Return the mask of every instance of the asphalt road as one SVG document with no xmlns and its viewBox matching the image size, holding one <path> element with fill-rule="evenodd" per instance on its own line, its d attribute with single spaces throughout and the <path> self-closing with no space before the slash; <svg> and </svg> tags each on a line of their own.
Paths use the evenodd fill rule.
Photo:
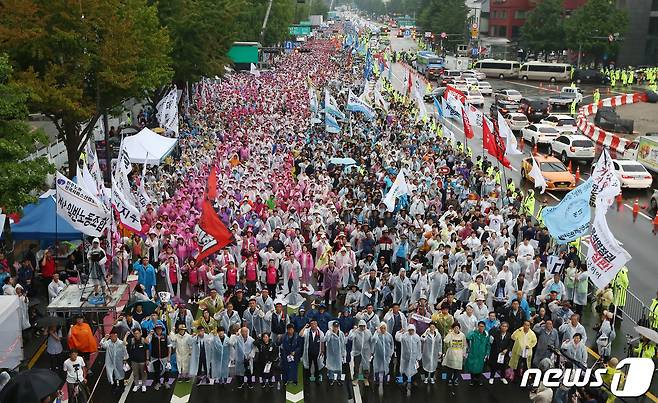
<svg viewBox="0 0 658 403">
<path fill-rule="evenodd" d="M 648 206 L 649 195 L 648 191 L 628 190 L 623 191 L 624 206 L 619 212 L 612 210 L 608 212 L 607 216 L 609 227 L 627 251 L 631 254 L 632 258 L 628 265 L 629 270 L 630 292 L 635 295 L 647 305 L 655 296 L 658 285 L 656 278 L 655 263 L 657 257 L 658 237 L 652 235 L 651 217 L 646 208 L 642 209 L 637 221 L 633 224 L 632 215 L 632 204 L 637 197 L 641 206 Z M 507 88 L 513 88 L 528 96 L 546 96 L 557 87 L 548 87 L 547 83 L 531 82 L 492 79 L 488 80 L 494 89 Z M 406 89 L 407 70 L 401 63 L 396 63 L 393 68 L 393 86 L 403 93 Z M 529 156 L 529 151 L 527 146 L 523 155 L 509 157 L 513 170 L 506 169 L 507 178 L 513 178 L 518 185 L 520 179 L 520 172 L 521 160 Z M 391 37 L 391 43 L 394 50 L 414 49 L 416 45 L 411 39 Z M 463 128 L 460 121 L 452 120 L 447 120 L 445 124 L 456 134 L 457 140 L 464 141 Z M 546 192 L 544 197 L 549 205 L 557 204 L 561 198 L 561 193 Z M 481 142 L 471 140 L 469 144 L 473 149 L 474 155 L 481 155 L 483 151 Z M 582 86 L 584 93 L 585 101 L 590 100 L 596 86 Z M 581 182 L 589 177 L 589 166 L 581 167 Z M 486 98 L 483 112 L 488 113 L 492 100 Z M 606 97 L 607 89 L 600 88 L 602 97 Z M 434 111 L 433 105 L 427 104 L 427 111 Z M 543 201 L 542 196 L 538 196 L 538 202 Z M 583 252 L 587 251 L 585 245 Z M 481 138 L 476 135 L 476 139 Z"/>
</svg>

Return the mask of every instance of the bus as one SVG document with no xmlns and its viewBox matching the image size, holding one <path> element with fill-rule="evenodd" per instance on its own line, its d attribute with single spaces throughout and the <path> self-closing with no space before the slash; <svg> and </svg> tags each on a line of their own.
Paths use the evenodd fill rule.
<svg viewBox="0 0 658 403">
<path fill-rule="evenodd" d="M 518 78 L 519 72 L 521 66 L 520 62 L 503 60 L 484 59 L 474 63 L 474 69 L 483 73 L 488 77 L 496 77 L 501 79 L 510 78 Z"/>
<path fill-rule="evenodd" d="M 536 62 L 529 62 L 522 64 L 519 73 L 519 77 L 524 80 L 534 80 L 549 81 L 552 83 L 559 81 L 570 81 L 571 77 L 572 67 L 570 64 L 556 63 L 547 63 L 534 61 Z"/>
<path fill-rule="evenodd" d="M 441 70 L 443 66 L 443 59 L 432 52 L 428 51 L 419 51 L 416 58 L 415 65 L 416 68 L 419 73 L 425 75 L 428 79 L 437 78 L 440 74 Z"/>
</svg>

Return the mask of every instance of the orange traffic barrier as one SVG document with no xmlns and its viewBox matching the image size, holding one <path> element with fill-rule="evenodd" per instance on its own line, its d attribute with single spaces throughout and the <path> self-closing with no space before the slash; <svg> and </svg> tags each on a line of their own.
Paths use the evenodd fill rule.
<svg viewBox="0 0 658 403">
<path fill-rule="evenodd" d="M 658 211 L 657 211 L 653 221 L 653 228 L 652 232 L 654 236 L 657 234 L 658 234 Z"/>
<path fill-rule="evenodd" d="M 580 178 L 580 167 L 578 166 L 576 170 L 575 178 L 576 184 L 579 182 Z"/>
<path fill-rule="evenodd" d="M 538 153 L 538 148 L 536 143 L 535 142 L 533 149 L 533 155 L 537 155 Z"/>
<path fill-rule="evenodd" d="M 637 218 L 638 215 L 640 210 L 640 206 L 637 198 L 636 198 L 633 205 L 632 212 L 633 218 L 633 222 L 636 222 Z"/>
<path fill-rule="evenodd" d="M 519 145 L 520 147 L 520 151 L 523 151 L 524 149 L 524 138 L 522 137 L 521 136 Z"/>
<path fill-rule="evenodd" d="M 623 200 L 621 191 L 616 197 L 617 210 L 618 212 L 622 209 L 623 205 Z"/>
<path fill-rule="evenodd" d="M 568 167 L 568 172 L 571 173 L 573 173 L 572 168 L 572 161 L 570 160 L 567 169 Z"/>
</svg>

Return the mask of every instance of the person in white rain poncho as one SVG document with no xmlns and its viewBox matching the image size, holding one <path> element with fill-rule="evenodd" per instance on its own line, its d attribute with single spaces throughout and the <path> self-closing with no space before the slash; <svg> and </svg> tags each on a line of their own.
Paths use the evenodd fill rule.
<svg viewBox="0 0 658 403">
<path fill-rule="evenodd" d="M 420 338 L 416 333 L 414 324 L 408 324 L 406 331 L 402 328 L 395 336 L 396 340 L 401 343 L 400 368 L 399 370 L 404 382 L 408 382 L 411 383 L 413 377 L 418 371 L 418 362 L 422 357 L 422 347 Z"/>
<path fill-rule="evenodd" d="M 614 317 L 614 313 L 607 311 L 603 311 L 603 321 L 600 326 L 596 341 L 597 346 L 599 355 L 605 358 L 610 358 L 612 343 L 616 336 L 616 333 L 612 325 L 612 321 Z"/>
<path fill-rule="evenodd" d="M 196 383 L 199 384 L 204 380 L 211 379 L 213 378 L 211 372 L 213 356 L 214 342 L 212 335 L 206 334 L 204 326 L 197 326 L 197 334 L 190 339 L 191 347 L 190 370 L 190 375 L 196 378 Z"/>
<path fill-rule="evenodd" d="M 434 385 L 435 381 L 434 374 L 437 369 L 440 360 L 442 356 L 442 346 L 443 346 L 441 334 L 438 332 L 434 323 L 433 322 L 421 337 L 422 343 L 422 365 L 425 372 L 425 377 L 424 384 L 430 383 Z"/>
<path fill-rule="evenodd" d="M 352 346 L 351 355 L 354 361 L 354 365 L 353 384 L 356 385 L 358 380 L 360 380 L 362 376 L 365 380 L 364 385 L 369 386 L 368 374 L 369 372 L 371 352 L 371 345 L 370 341 L 373 334 L 366 328 L 366 323 L 364 320 L 360 320 L 355 328 L 351 330 L 347 339 L 352 341 Z"/>
<path fill-rule="evenodd" d="M 283 293 L 287 294 L 291 292 L 299 293 L 300 287 L 300 280 L 302 276 L 302 271 L 301 266 L 299 262 L 295 257 L 294 253 L 290 253 L 281 264 L 281 266 L 283 273 Z"/>
<path fill-rule="evenodd" d="M 444 295 L 445 287 L 448 282 L 448 276 L 445 272 L 445 269 L 443 265 L 439 265 L 437 271 L 431 272 L 430 279 L 430 289 L 429 300 L 430 304 L 434 305 L 439 302 L 438 298 Z"/>
<path fill-rule="evenodd" d="M 118 339 L 117 329 L 113 328 L 107 336 L 101 340 L 101 347 L 106 350 L 105 359 L 105 368 L 108 381 L 112 386 L 112 391 L 115 395 L 123 392 L 123 380 L 125 376 L 124 364 L 128 358 L 128 355 L 125 343 L 123 340 Z"/>
<path fill-rule="evenodd" d="M 359 281 L 358 286 L 361 291 L 361 297 L 360 306 L 366 306 L 369 304 L 373 304 L 373 305 L 377 303 L 377 298 L 382 288 L 380 279 L 377 277 L 377 273 L 376 268 L 371 267 L 369 272 L 363 274 L 359 277 Z"/>
<path fill-rule="evenodd" d="M 231 340 L 229 336 L 225 334 L 225 330 L 221 325 L 217 329 L 217 334 L 213 338 L 213 342 L 214 346 L 212 360 L 212 376 L 222 384 L 226 382 L 229 376 L 229 367 L 232 350 L 232 347 L 230 343 Z"/>
<path fill-rule="evenodd" d="M 238 388 L 244 387 L 244 382 L 246 379 L 249 388 L 253 388 L 253 383 L 252 379 L 253 371 L 253 367 L 256 350 L 254 346 L 254 339 L 249 334 L 249 329 L 246 327 L 242 327 L 237 334 L 231 335 L 229 343 L 233 348 L 235 353 L 235 369 L 238 382 Z"/>
<path fill-rule="evenodd" d="M 171 332 L 169 339 L 175 351 L 176 359 L 176 364 L 180 379 L 185 380 L 189 379 L 190 360 L 192 348 L 192 336 L 187 331 L 187 326 L 181 323 L 176 330 Z"/>
<path fill-rule="evenodd" d="M 345 335 L 340 330 L 338 321 L 332 321 L 329 330 L 325 335 L 326 363 L 327 373 L 329 380 L 329 385 L 333 386 L 336 381 L 338 385 L 342 385 L 342 366 L 346 361 L 346 343 L 347 341 Z"/>
<path fill-rule="evenodd" d="M 320 372 L 324 365 L 322 357 L 325 350 L 325 337 L 324 332 L 318 328 L 317 320 L 311 319 L 309 323 L 300 331 L 300 335 L 304 340 L 302 359 L 303 365 L 309 372 L 310 376 L 310 381 L 313 382 L 317 379 L 321 380 Z"/>
<path fill-rule="evenodd" d="M 463 363 L 466 352 L 466 336 L 462 333 L 458 322 L 454 322 L 449 333 L 445 336 L 443 341 L 446 347 L 446 352 L 443 358 L 442 364 L 448 371 L 448 382 L 449 386 L 456 385 L 459 383 L 459 374 L 463 367 Z"/>
<path fill-rule="evenodd" d="M 389 369 L 390 362 L 394 352 L 394 343 L 393 338 L 388 331 L 386 322 L 380 322 L 378 329 L 372 336 L 371 341 L 373 361 L 373 376 L 375 383 L 383 383 L 386 379 Z"/>
<path fill-rule="evenodd" d="M 412 297 L 413 287 L 410 279 L 406 275 L 406 270 L 401 268 L 398 275 L 391 278 L 390 282 L 393 286 L 393 302 L 399 304 L 402 310 L 406 312 L 408 309 L 411 297 Z"/>
</svg>

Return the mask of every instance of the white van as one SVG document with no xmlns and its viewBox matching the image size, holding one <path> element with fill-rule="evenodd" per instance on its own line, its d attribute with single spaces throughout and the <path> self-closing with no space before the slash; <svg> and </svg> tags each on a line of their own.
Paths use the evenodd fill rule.
<svg viewBox="0 0 658 403">
<path fill-rule="evenodd" d="M 572 68 L 571 64 L 555 63 L 533 62 L 528 62 L 521 65 L 519 72 L 519 77 L 524 80 L 532 80 L 549 81 L 552 83 L 559 81 L 570 81 Z"/>
<path fill-rule="evenodd" d="M 517 78 L 519 74 L 519 70 L 521 66 L 520 62 L 503 60 L 484 59 L 474 63 L 474 69 L 485 74 L 488 77 L 496 77 L 501 79 L 508 78 Z"/>
</svg>

